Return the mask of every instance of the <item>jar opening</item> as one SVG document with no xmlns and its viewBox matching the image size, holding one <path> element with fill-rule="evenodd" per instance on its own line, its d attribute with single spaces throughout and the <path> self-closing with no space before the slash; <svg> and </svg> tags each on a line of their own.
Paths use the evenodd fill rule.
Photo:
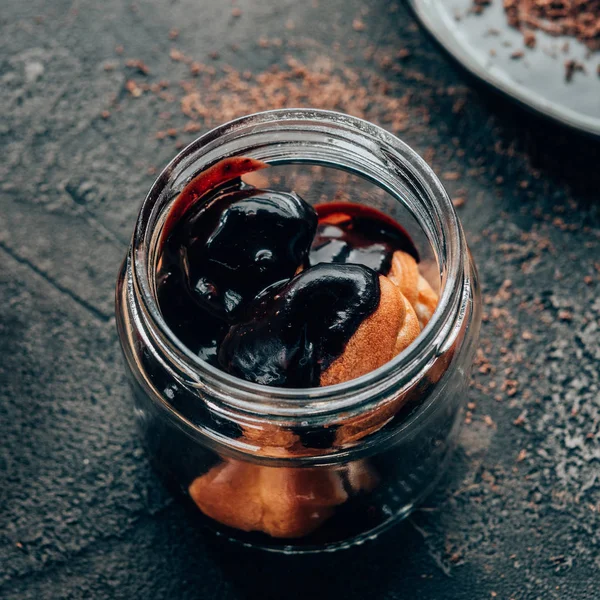
<svg viewBox="0 0 600 600">
<path fill-rule="evenodd" d="M 294 109 L 273 111 L 247 116 L 212 130 L 188 146 L 165 168 L 152 187 L 142 206 L 135 229 L 131 254 L 133 282 L 146 332 L 161 349 L 168 362 L 189 384 L 201 387 L 210 386 L 215 396 L 226 405 L 250 413 L 293 418 L 350 409 L 377 398 L 393 385 L 409 384 L 444 350 L 462 317 L 464 297 L 464 258 L 466 247 L 454 208 L 445 190 L 429 166 L 409 147 L 393 135 L 374 125 L 350 116 L 328 111 Z M 161 228 L 173 200 L 192 177 L 222 159 L 235 156 L 248 157 L 263 161 L 275 170 L 291 165 L 331 169 L 368 181 L 389 196 L 422 230 L 438 266 L 440 278 L 439 301 L 433 316 L 416 340 L 397 356 L 381 367 L 361 377 L 333 386 L 297 389 L 268 387 L 239 379 L 208 364 L 183 345 L 164 321 L 156 298 L 155 280 L 158 245 Z"/>
</svg>

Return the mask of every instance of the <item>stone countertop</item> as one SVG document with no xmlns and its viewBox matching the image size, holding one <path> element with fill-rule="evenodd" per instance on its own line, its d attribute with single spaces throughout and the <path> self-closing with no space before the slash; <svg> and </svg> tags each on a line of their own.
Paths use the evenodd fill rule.
<svg viewBox="0 0 600 600">
<path fill-rule="evenodd" d="M 239 0 L 235 3 L 192 0 L 104 0 L 5 0 L 0 18 L 2 137 L 0 236 L 1 269 L 0 354 L 2 444 L 0 468 L 0 597 L 13 599 L 66 598 L 291 599 L 295 598 L 552 599 L 587 600 L 598 597 L 600 562 L 600 277 L 599 144 L 528 114 L 477 83 L 443 53 L 419 27 L 403 3 L 342 1 Z M 136 436 L 113 320 L 113 285 L 141 201 L 160 168 L 182 147 L 210 126 L 246 112 L 285 105 L 311 105 L 354 113 L 393 130 L 430 161 L 454 198 L 481 274 L 485 301 L 481 351 L 475 364 L 467 422 L 446 482 L 409 520 L 372 543 L 333 556 L 293 558 L 238 550 L 188 528 L 183 509 L 166 494 L 151 471 Z"/>
</svg>

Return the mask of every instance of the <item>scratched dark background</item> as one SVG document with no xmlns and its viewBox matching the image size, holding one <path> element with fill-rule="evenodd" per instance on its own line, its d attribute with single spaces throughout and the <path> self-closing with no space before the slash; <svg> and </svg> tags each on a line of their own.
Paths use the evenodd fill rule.
<svg viewBox="0 0 600 600">
<path fill-rule="evenodd" d="M 201 598 L 208 599 L 277 598 L 574 599 L 598 599 L 600 563 L 600 297 L 599 144 L 529 115 L 473 81 L 422 32 L 406 7 L 379 0 L 363 4 L 354 0 L 169 1 L 4 0 L 0 12 L 1 184 L 0 243 L 1 462 L 0 467 L 0 596 L 4 598 Z M 455 199 L 483 280 L 485 311 L 481 350 L 474 371 L 469 418 L 447 481 L 409 520 L 374 543 L 333 556 L 294 558 L 237 550 L 189 528 L 183 509 L 165 493 L 148 466 L 135 432 L 114 326 L 112 288 L 141 201 L 157 172 L 181 147 L 210 125 L 236 114 L 291 102 L 346 110 L 384 124 L 429 159 Z M 191 95 L 209 106 L 186 105 Z M 282 83 L 278 78 L 292 67 L 297 71 Z"/>
</svg>

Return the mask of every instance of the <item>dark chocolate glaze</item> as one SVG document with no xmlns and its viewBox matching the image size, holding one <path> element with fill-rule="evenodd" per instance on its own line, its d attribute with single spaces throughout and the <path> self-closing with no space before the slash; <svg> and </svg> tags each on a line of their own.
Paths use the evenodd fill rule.
<svg viewBox="0 0 600 600">
<path fill-rule="evenodd" d="M 351 203 L 327 203 L 313 209 L 295 194 L 253 188 L 234 175 L 256 165 L 218 163 L 206 182 L 201 174 L 192 180 L 175 202 L 179 209 L 164 238 L 157 276 L 158 301 L 165 320 L 182 343 L 209 363 L 245 380 L 268 385 L 299 388 L 319 385 L 321 375 L 343 352 L 347 343 L 359 326 L 378 307 L 380 290 L 377 272 L 387 274 L 394 250 L 403 250 L 419 258 L 410 238 L 401 226 L 379 211 Z M 235 172 L 231 178 L 225 167 L 232 167 Z"/>
<path fill-rule="evenodd" d="M 157 288 L 158 302 L 164 319 L 173 332 L 182 343 L 194 353 L 214 366 L 218 366 L 217 361 L 217 349 L 228 330 L 229 326 L 224 320 L 214 317 L 198 306 L 189 292 L 177 260 L 172 260 L 172 256 L 163 255 L 162 266 L 157 279 Z"/>
<path fill-rule="evenodd" d="M 204 202 L 185 219 L 176 225 L 167 243 L 179 249 L 179 264 L 188 290 L 200 306 L 217 317 L 233 322 L 263 289 L 275 283 L 289 280 L 299 268 L 306 264 L 308 251 L 316 229 L 317 219 L 315 211 L 296 194 L 259 190 L 249 187 L 229 186 L 209 200 Z"/>
<path fill-rule="evenodd" d="M 361 265 L 320 264 L 301 273 L 288 283 L 270 289 L 250 307 L 245 321 L 231 327 L 219 349 L 218 360 L 222 368 L 233 375 L 260 384 L 285 387 L 297 387 L 318 386 L 321 374 L 343 351 L 347 343 L 364 319 L 373 313 L 379 304 L 380 292 L 378 273 Z"/>
<path fill-rule="evenodd" d="M 390 269 L 393 253 L 398 249 L 410 254 L 418 261 L 419 257 L 413 242 L 406 231 L 386 215 L 374 209 L 350 203 L 328 203 L 316 207 L 319 218 L 317 233 L 313 241 L 310 253 L 310 264 L 329 263 L 361 264 L 387 276 Z"/>
</svg>

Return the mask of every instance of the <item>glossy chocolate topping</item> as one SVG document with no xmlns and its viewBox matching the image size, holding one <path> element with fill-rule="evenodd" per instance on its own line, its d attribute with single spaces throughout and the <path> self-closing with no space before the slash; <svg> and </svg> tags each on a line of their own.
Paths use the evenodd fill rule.
<svg viewBox="0 0 600 600">
<path fill-rule="evenodd" d="M 218 357 L 220 366 L 233 375 L 259 384 L 287 387 L 318 386 L 321 374 L 344 351 L 345 345 L 365 318 L 374 312 L 378 305 L 380 293 L 378 276 L 373 270 L 360 265 L 342 265 L 320 264 L 301 273 L 289 282 L 266 292 L 249 310 L 245 321 L 233 326 L 221 344 Z"/>
<path fill-rule="evenodd" d="M 350 203 L 331 203 L 318 206 L 316 211 L 294 193 L 258 189 L 241 182 L 240 175 L 265 167 L 264 163 L 243 158 L 224 160 L 192 179 L 175 201 L 163 229 L 157 279 L 158 302 L 167 324 L 188 348 L 213 365 L 245 380 L 268 385 L 288 387 L 310 387 L 319 385 L 321 375 L 344 351 L 346 345 L 363 321 L 377 309 L 380 300 L 379 273 L 387 274 L 394 251 L 402 249 L 418 259 L 418 254 L 407 233 L 391 219 L 377 210 Z"/>
<path fill-rule="evenodd" d="M 179 248 L 180 265 L 187 287 L 198 304 L 215 315 L 232 322 L 261 291 L 275 283 L 289 280 L 306 262 L 308 250 L 317 225 L 317 218 L 313 209 L 295 194 L 246 188 L 242 185 L 236 189 L 227 188 L 204 204 L 174 230 L 169 242 Z"/>
<path fill-rule="evenodd" d="M 310 265 L 322 263 L 344 263 L 361 264 L 385 275 L 389 272 L 393 254 L 397 249 L 411 254 L 418 262 L 418 253 L 407 232 L 388 216 L 375 209 L 351 203 L 329 203 L 316 206 L 319 219 L 317 233 L 312 244 L 310 255 Z"/>
</svg>

